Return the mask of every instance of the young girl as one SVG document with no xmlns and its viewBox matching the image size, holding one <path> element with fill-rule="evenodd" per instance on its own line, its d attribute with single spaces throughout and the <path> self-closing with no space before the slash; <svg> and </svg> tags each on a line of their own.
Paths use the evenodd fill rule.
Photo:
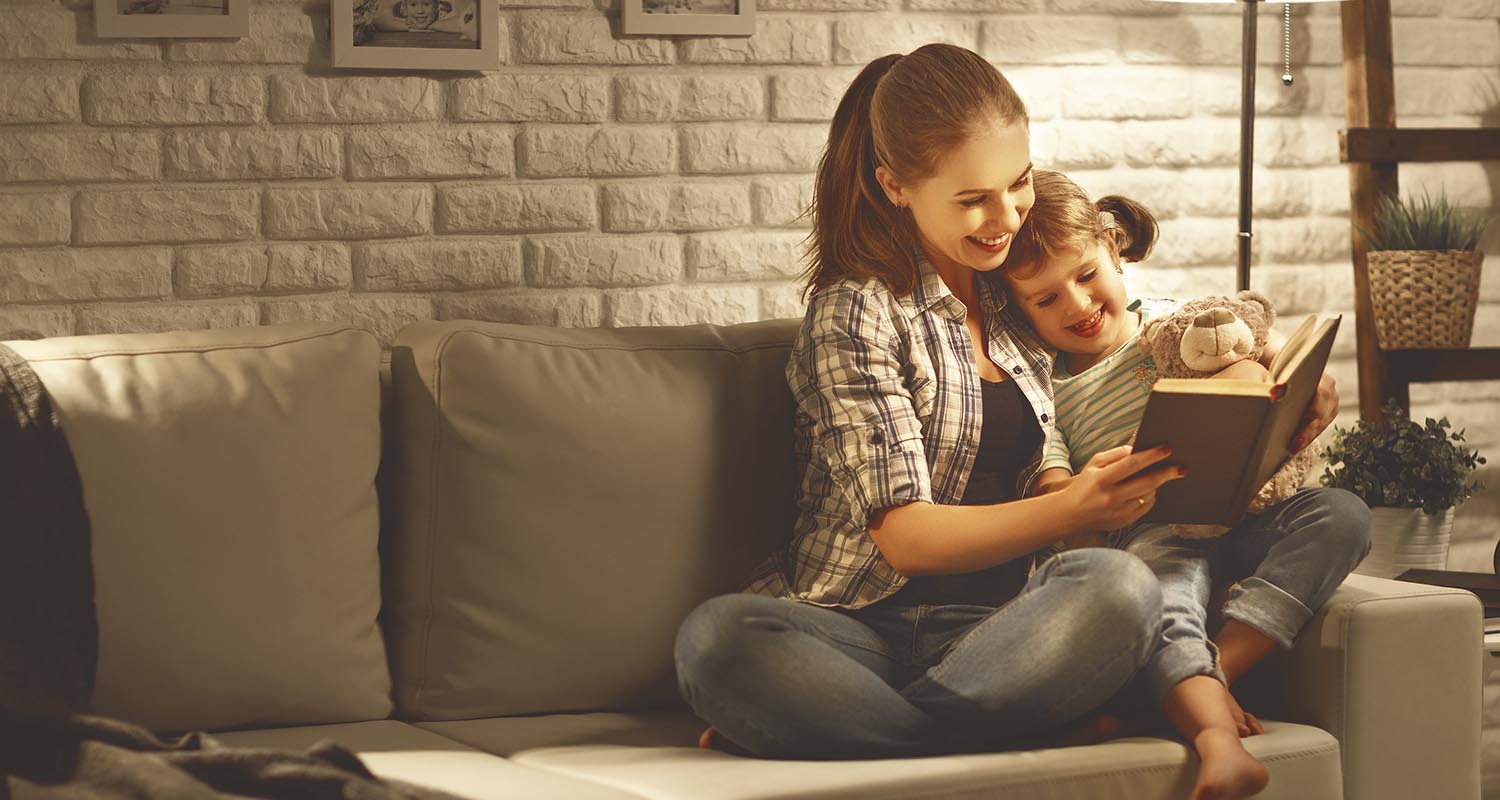
<svg viewBox="0 0 1500 800">
<path fill-rule="evenodd" d="M 761 756 L 813 758 L 881 757 L 1002 746 L 1074 724 L 1122 688 L 1158 647 L 1161 611 L 1156 580 L 1135 556 L 1103 547 L 1037 556 L 1065 536 L 1129 524 L 1143 515 L 1174 470 L 1146 470 L 1167 456 L 1165 448 L 1132 455 L 1126 446 L 1101 453 L 1057 491 L 1031 498 L 1024 492 L 1054 415 L 1049 382 L 1051 355 L 1005 298 L 997 273 L 1032 205 L 1031 167 L 1026 109 L 1004 77 L 976 53 L 945 44 L 874 60 L 853 80 L 835 114 L 815 188 L 808 308 L 786 372 L 796 403 L 795 455 L 802 475 L 792 542 L 743 593 L 712 598 L 693 611 L 680 628 L 675 653 L 682 693 L 718 736 Z"/>
<path fill-rule="evenodd" d="M 1226 687 L 1278 645 L 1288 647 L 1313 612 L 1324 603 L 1369 548 L 1369 513 L 1359 498 L 1343 490 L 1305 490 L 1216 539 L 1187 540 L 1174 537 L 1169 526 L 1143 523 L 1124 530 L 1115 543 L 1146 561 L 1161 580 L 1165 612 L 1160 644 L 1141 673 L 1145 690 L 1204 755 L 1204 771 L 1210 769 L 1210 749 L 1239 749 L 1236 729 L 1259 733 L 1259 723 L 1241 713 Z M 1010 295 L 1041 338 L 1060 352 L 1051 376 L 1058 420 L 1041 461 L 1037 492 L 1064 486 L 1094 453 L 1125 443 L 1139 424 L 1155 373 L 1153 360 L 1136 345 L 1136 336 L 1145 320 L 1170 310 L 1171 304 L 1155 300 L 1131 305 L 1121 280 L 1122 260 L 1137 261 L 1148 255 L 1156 236 L 1155 220 L 1146 208 L 1128 199 L 1110 195 L 1094 203 L 1082 189 L 1058 172 L 1035 172 L 1033 209 L 1008 258 L 1005 274 Z M 1237 580 L 1222 611 L 1227 620 L 1211 644 L 1206 635 L 1210 583 Z M 1215 376 L 1265 379 L 1265 365 L 1242 360 Z M 1271 342 L 1263 359 L 1268 363 L 1280 341 Z M 1305 432 L 1295 446 L 1306 445 Z"/>
</svg>

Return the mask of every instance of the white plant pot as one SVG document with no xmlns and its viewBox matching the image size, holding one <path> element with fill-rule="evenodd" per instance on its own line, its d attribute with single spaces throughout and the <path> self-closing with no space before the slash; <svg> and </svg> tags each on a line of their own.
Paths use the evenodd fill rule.
<svg viewBox="0 0 1500 800">
<path fill-rule="evenodd" d="M 1455 513 L 1452 507 L 1436 515 L 1427 515 L 1419 508 L 1373 507 L 1372 512 L 1372 542 L 1370 554 L 1353 570 L 1359 574 L 1387 578 L 1394 578 L 1409 569 L 1445 569 Z"/>
</svg>

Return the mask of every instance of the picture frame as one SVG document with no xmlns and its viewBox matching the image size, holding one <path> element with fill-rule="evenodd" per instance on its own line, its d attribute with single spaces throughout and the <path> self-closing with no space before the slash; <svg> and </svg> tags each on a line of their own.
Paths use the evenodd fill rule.
<svg viewBox="0 0 1500 800">
<path fill-rule="evenodd" d="M 629 35 L 748 36 L 754 35 L 755 27 L 755 0 L 622 0 L 622 33 Z"/>
<path fill-rule="evenodd" d="M 500 42 L 499 5 L 497 0 L 331 0 L 330 22 L 333 66 L 339 68 L 448 70 L 498 70 Z"/>
<path fill-rule="evenodd" d="M 94 0 L 96 35 L 101 38 L 239 38 L 249 35 L 249 7 L 251 0 Z"/>
</svg>

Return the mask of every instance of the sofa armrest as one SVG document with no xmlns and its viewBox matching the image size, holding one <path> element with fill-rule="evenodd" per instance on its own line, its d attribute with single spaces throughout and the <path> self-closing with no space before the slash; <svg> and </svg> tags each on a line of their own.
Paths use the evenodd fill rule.
<svg viewBox="0 0 1500 800">
<path fill-rule="evenodd" d="M 1426 798 L 1477 799 L 1480 795 L 1480 746 L 1483 646 L 1481 605 L 1473 594 L 1459 590 L 1352 574 L 1303 630 L 1294 648 L 1273 657 L 1247 681 L 1246 700 L 1282 719 L 1314 725 L 1331 733 L 1341 742 L 1345 797 L 1363 800 Z"/>
</svg>

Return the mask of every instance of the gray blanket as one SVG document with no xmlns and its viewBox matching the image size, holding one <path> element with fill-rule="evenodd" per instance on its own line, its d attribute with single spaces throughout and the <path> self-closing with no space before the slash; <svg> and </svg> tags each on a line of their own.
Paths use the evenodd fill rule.
<svg viewBox="0 0 1500 800">
<path fill-rule="evenodd" d="M 226 747 L 200 732 L 165 740 L 131 723 L 87 714 L 94 684 L 98 646 L 89 527 L 79 475 L 49 396 L 31 367 L 9 348 L 0 344 L 0 800 L 263 798 L 363 800 L 454 800 L 450 794 L 374 777 L 356 755 L 336 743 L 321 742 L 305 753 Z"/>
</svg>

